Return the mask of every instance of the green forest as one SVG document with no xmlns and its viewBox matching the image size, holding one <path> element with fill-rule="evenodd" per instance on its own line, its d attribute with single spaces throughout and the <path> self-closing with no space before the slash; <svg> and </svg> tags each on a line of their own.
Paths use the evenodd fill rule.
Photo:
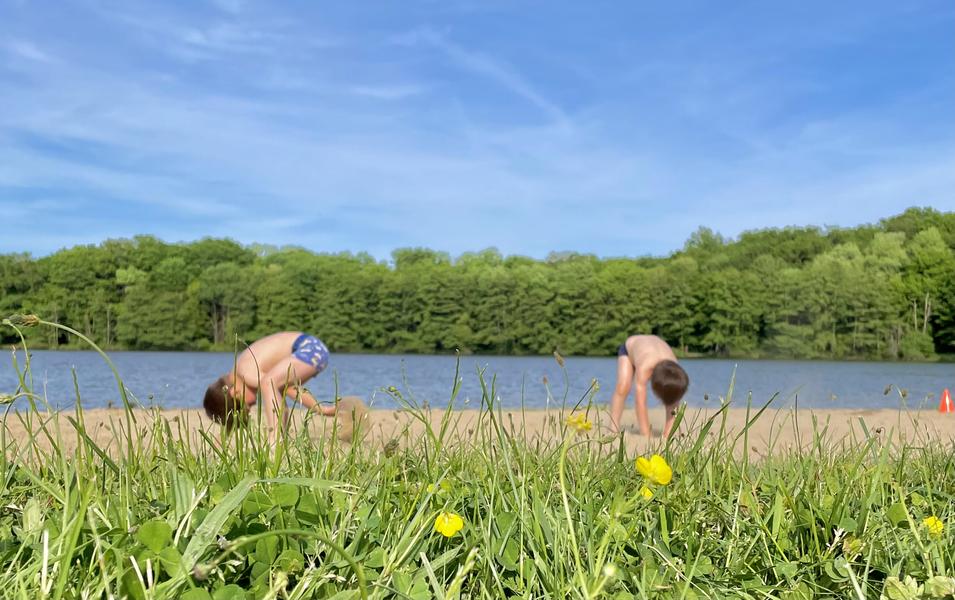
<svg viewBox="0 0 955 600">
<path fill-rule="evenodd" d="M 30 313 L 71 326 L 111 349 L 231 349 L 236 339 L 248 341 L 276 330 L 303 330 L 320 336 L 333 352 L 538 354 L 611 355 L 629 333 L 655 333 L 686 355 L 790 358 L 930 360 L 955 353 L 955 213 L 914 207 L 877 224 L 848 228 L 795 227 L 748 231 L 731 240 L 700 227 L 680 250 L 666 257 L 606 258 L 574 253 L 553 253 L 544 260 L 502 255 L 494 248 L 453 258 L 444 252 L 418 248 L 396 249 L 388 262 L 360 253 L 316 253 L 302 248 L 238 244 L 226 239 L 205 239 L 190 243 L 168 243 L 145 235 L 70 248 L 37 259 L 27 254 L 0 255 L 0 314 Z M 29 330 L 32 347 L 69 348 L 72 341 L 49 330 Z M 0 341 L 15 342 L 8 327 Z"/>
</svg>

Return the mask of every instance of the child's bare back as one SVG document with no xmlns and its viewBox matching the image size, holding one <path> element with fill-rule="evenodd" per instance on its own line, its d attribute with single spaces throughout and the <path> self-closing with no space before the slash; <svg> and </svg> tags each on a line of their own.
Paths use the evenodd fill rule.
<svg viewBox="0 0 955 600">
<path fill-rule="evenodd" d="M 654 335 L 634 335 L 627 338 L 625 344 L 628 356 L 635 369 L 637 382 L 645 382 L 649 380 L 655 365 L 664 360 L 671 360 L 675 362 L 677 359 L 671 347 L 662 339 Z"/>
</svg>

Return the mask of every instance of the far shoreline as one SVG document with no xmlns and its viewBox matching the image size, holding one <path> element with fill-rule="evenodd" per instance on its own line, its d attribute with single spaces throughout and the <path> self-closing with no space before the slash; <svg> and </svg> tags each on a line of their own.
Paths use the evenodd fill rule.
<svg viewBox="0 0 955 600">
<path fill-rule="evenodd" d="M 677 353 L 678 360 L 701 361 L 745 361 L 811 363 L 832 363 L 837 364 L 850 363 L 921 364 L 944 364 L 955 363 L 955 354 L 939 354 L 933 359 L 916 360 L 854 357 L 838 358 L 826 358 L 822 357 L 810 358 L 767 356 L 722 356 L 707 354 L 682 355 Z M 150 349 L 102 348 L 105 353 L 169 353 L 233 354 L 232 350 L 210 348 L 206 349 Z M 333 351 L 331 355 L 358 356 L 375 356 L 388 357 L 401 356 L 456 357 L 458 353 L 376 352 Z M 38 351 L 71 353 L 84 352 L 97 352 L 87 346 L 64 345 L 56 347 L 29 345 L 30 352 Z M 468 352 L 461 352 L 459 357 L 516 358 L 553 358 L 553 354 L 488 354 Z M 616 354 L 570 355 L 561 354 L 562 359 L 591 359 L 616 358 Z M 24 352 L 21 344 L 11 344 L 18 353 Z"/>
</svg>

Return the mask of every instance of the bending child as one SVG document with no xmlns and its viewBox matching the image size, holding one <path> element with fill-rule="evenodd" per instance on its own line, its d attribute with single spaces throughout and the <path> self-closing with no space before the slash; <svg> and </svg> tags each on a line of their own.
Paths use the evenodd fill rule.
<svg viewBox="0 0 955 600">
<path fill-rule="evenodd" d="M 207 415 L 217 422 L 231 428 L 247 419 L 250 407 L 256 404 L 257 396 L 261 395 L 268 424 L 275 429 L 280 421 L 284 428 L 287 424 L 285 414 L 285 398 L 289 397 L 299 402 L 308 409 L 325 416 L 333 416 L 337 413 L 335 405 L 322 405 L 306 390 L 301 387 L 305 382 L 324 370 L 328 366 L 329 352 L 323 342 L 314 336 L 298 332 L 279 332 L 255 341 L 236 358 L 234 368 L 211 384 L 206 391 L 203 404 Z"/>
<path fill-rule="evenodd" d="M 687 374 L 677 362 L 675 354 L 666 342 L 654 335 L 635 335 L 629 337 L 618 349 L 618 367 L 617 382 L 611 401 L 611 425 L 614 431 L 618 433 L 626 398 L 636 379 L 635 402 L 635 411 L 641 435 L 651 436 L 651 430 L 647 405 L 647 382 L 666 408 L 666 420 L 663 432 L 663 438 L 669 437 L 678 404 L 686 392 L 689 382 Z"/>
</svg>

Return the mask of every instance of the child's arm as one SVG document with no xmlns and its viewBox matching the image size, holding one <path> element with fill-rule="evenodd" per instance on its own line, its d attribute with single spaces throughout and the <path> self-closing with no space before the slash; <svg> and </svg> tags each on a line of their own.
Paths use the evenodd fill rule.
<svg viewBox="0 0 955 600">
<path fill-rule="evenodd" d="M 666 407 L 667 412 L 666 416 L 666 420 L 663 432 L 663 439 L 665 440 L 669 438 L 676 414 L 679 408 L 679 403 L 678 403 L 671 407 Z"/>
<path fill-rule="evenodd" d="M 635 408 L 637 416 L 638 424 L 641 434 L 648 437 L 652 434 L 647 406 L 647 380 L 638 380 L 636 385 L 635 398 Z"/>
<path fill-rule="evenodd" d="M 304 388 L 296 386 L 290 386 L 287 391 L 287 395 L 291 398 L 299 402 L 307 409 L 325 416 L 334 416 L 336 413 L 336 407 L 333 405 L 324 405 L 318 402 L 310 392 Z"/>
</svg>

